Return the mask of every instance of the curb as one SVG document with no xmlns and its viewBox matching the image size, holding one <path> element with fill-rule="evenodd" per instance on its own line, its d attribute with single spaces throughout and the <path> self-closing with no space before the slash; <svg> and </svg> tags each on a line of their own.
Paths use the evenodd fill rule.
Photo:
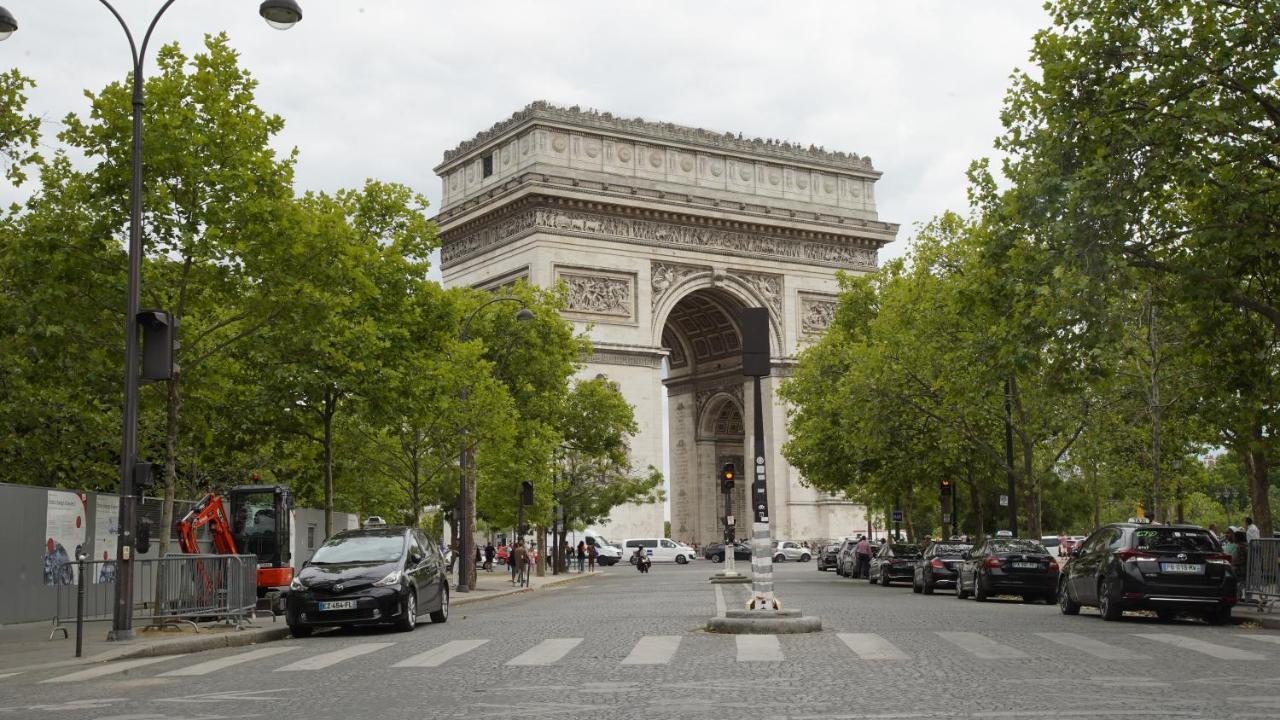
<svg viewBox="0 0 1280 720">
<path fill-rule="evenodd" d="M 223 633 L 215 635 L 177 639 L 140 647 L 116 655 L 112 659 L 117 660 L 187 654 L 226 647 L 237 647 L 290 638 L 291 634 L 287 626 Z"/>
<path fill-rule="evenodd" d="M 1247 623 L 1255 623 L 1266 629 L 1275 630 L 1280 630 L 1280 615 L 1275 615 L 1252 612 L 1244 615 L 1232 614 L 1232 623 L 1236 625 Z"/>
<path fill-rule="evenodd" d="M 587 579 L 593 577 L 600 576 L 596 573 L 582 574 L 545 582 L 538 587 L 523 587 L 500 591 L 494 594 L 480 595 L 468 595 L 464 597 L 455 599 L 453 595 L 450 596 L 450 603 L 452 607 L 497 599 L 530 592 L 534 592 Z"/>
</svg>

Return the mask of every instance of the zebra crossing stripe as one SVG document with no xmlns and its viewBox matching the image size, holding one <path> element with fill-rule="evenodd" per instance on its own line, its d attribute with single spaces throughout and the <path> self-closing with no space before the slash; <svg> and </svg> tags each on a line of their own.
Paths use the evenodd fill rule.
<svg viewBox="0 0 1280 720">
<path fill-rule="evenodd" d="M 1261 635 L 1242 633 L 1238 633 L 1237 637 L 1244 637 L 1259 641 L 1277 644 L 1280 644 L 1280 635 Z"/>
<path fill-rule="evenodd" d="M 1015 648 L 998 643 L 978 633 L 970 632 L 953 632 L 939 631 L 935 634 L 969 652 L 979 659 L 1006 659 L 1027 658 L 1027 654 Z"/>
<path fill-rule="evenodd" d="M 681 636 L 645 636 L 640 638 L 627 657 L 622 661 L 622 665 L 663 665 L 669 663 L 677 651 L 681 641 Z"/>
<path fill-rule="evenodd" d="M 391 646 L 396 643 L 366 643 L 352 645 L 345 648 L 304 659 L 277 669 L 276 672 L 285 672 L 317 670 L 329 667 L 343 661 L 371 653 Z"/>
<path fill-rule="evenodd" d="M 1073 633 L 1043 632 L 1037 635 L 1058 644 L 1078 650 L 1101 659 L 1114 660 L 1127 660 L 1148 659 L 1146 655 L 1124 648 L 1104 643 L 1095 639 Z"/>
<path fill-rule="evenodd" d="M 871 633 L 838 633 L 837 637 L 863 660 L 903 660 L 908 659 L 908 655 L 879 635 Z"/>
<path fill-rule="evenodd" d="M 280 647 L 266 647 L 200 663 L 160 674 L 163 677 L 200 676 L 247 662 L 295 650 L 297 646 L 284 646 Z"/>
<path fill-rule="evenodd" d="M 393 665 L 392 667 L 437 667 L 448 661 L 471 651 L 489 642 L 488 638 L 476 640 L 461 640 L 448 642 L 425 652 L 412 656 Z"/>
<path fill-rule="evenodd" d="M 16 676 L 22 674 L 22 671 L 18 671 L 16 672 L 10 672 L 0 673 L 0 679 Z"/>
<path fill-rule="evenodd" d="M 1260 654 L 1216 644 L 1196 639 L 1165 633 L 1152 633 L 1148 634 L 1134 634 L 1138 637 L 1175 646 L 1179 648 L 1202 653 L 1218 659 L 1231 660 L 1247 660 L 1252 661 L 1265 660 L 1266 656 Z"/>
<path fill-rule="evenodd" d="M 161 662 L 172 661 L 176 656 L 155 657 L 106 663 L 95 667 L 42 681 L 42 684 L 74 682 L 94 679 L 104 676 L 127 671 L 131 669 Z"/>
<path fill-rule="evenodd" d="M 736 635 L 737 662 L 782 662 L 783 657 L 778 639 L 775 635 Z"/>
<path fill-rule="evenodd" d="M 550 665 L 558 661 L 584 640 L 581 638 L 570 638 L 566 639 L 551 639 L 545 640 L 507 662 L 507 666 L 535 666 Z"/>
</svg>

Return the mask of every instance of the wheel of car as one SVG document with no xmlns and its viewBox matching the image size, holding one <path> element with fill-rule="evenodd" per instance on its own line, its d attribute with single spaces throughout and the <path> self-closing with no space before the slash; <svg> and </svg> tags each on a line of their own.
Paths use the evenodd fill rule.
<svg viewBox="0 0 1280 720">
<path fill-rule="evenodd" d="M 1067 615 L 1078 615 L 1081 608 L 1080 604 L 1070 597 L 1070 591 L 1067 582 L 1064 580 L 1059 583 L 1057 594 L 1057 602 L 1062 614 Z"/>
<path fill-rule="evenodd" d="M 723 554 L 714 554 L 711 558 L 712 561 L 716 563 L 723 563 L 725 558 Z"/>
<path fill-rule="evenodd" d="M 799 562 L 809 562 L 811 558 L 809 554 L 806 553 L 801 555 L 799 560 L 801 561 Z"/>
<path fill-rule="evenodd" d="M 930 577 L 926 576 L 922 583 L 921 592 L 926 595 L 934 594 L 935 586 Z"/>
<path fill-rule="evenodd" d="M 987 588 L 984 585 L 981 578 L 975 572 L 974 578 L 973 598 L 978 602 L 985 602 L 989 596 Z"/>
<path fill-rule="evenodd" d="M 880 571 L 879 578 L 880 585 L 887 588 L 890 584 L 890 578 L 882 566 Z"/>
<path fill-rule="evenodd" d="M 289 630 L 294 638 L 302 639 L 310 637 L 313 633 L 313 628 L 301 625 L 289 625 Z"/>
<path fill-rule="evenodd" d="M 689 563 L 688 557 L 684 555 L 677 555 L 676 559 L 676 563 L 681 565 Z"/>
<path fill-rule="evenodd" d="M 968 597 L 967 596 L 964 586 L 962 575 L 957 574 L 955 598 L 963 600 Z"/>
<path fill-rule="evenodd" d="M 1170 608 L 1160 608 L 1155 610 L 1158 619 L 1163 622 L 1172 622 L 1177 616 L 1177 611 Z"/>
<path fill-rule="evenodd" d="M 916 581 L 915 577 L 913 575 L 912 584 L 912 589 L 913 593 L 918 594 L 922 594 L 922 587 Z"/>
<path fill-rule="evenodd" d="M 773 557 L 773 562 L 779 563 L 783 562 L 787 559 L 784 554 L 779 553 Z"/>
<path fill-rule="evenodd" d="M 439 624 L 445 623 L 448 619 L 449 607 L 449 591 L 447 583 L 442 583 L 441 592 L 441 607 L 436 611 L 431 612 L 429 616 L 432 623 Z"/>
<path fill-rule="evenodd" d="M 1112 578 L 1105 578 L 1100 581 L 1098 590 L 1099 606 L 1099 613 L 1104 621 L 1115 621 L 1122 618 L 1123 610 L 1115 595 L 1115 587 Z"/>
<path fill-rule="evenodd" d="M 1206 622 L 1211 625 L 1222 625 L 1230 622 L 1232 613 L 1232 607 L 1230 606 L 1216 608 L 1205 612 L 1203 617 Z"/>
<path fill-rule="evenodd" d="M 396 623 L 396 629 L 406 632 L 411 631 L 416 627 L 417 617 L 416 592 L 411 589 L 405 601 L 403 610 Z"/>
</svg>

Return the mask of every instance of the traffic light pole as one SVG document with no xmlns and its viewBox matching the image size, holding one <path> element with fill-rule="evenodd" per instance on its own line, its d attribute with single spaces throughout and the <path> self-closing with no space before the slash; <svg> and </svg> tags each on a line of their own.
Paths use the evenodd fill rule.
<svg viewBox="0 0 1280 720">
<path fill-rule="evenodd" d="M 724 511 L 725 527 L 724 538 L 725 570 L 727 574 L 736 574 L 735 559 L 735 545 L 734 518 L 732 512 L 732 497 L 733 487 L 730 483 L 736 468 L 727 463 L 722 473 L 722 483 L 724 498 Z"/>
<path fill-rule="evenodd" d="M 753 375 L 754 442 L 753 453 L 754 461 L 753 466 L 754 470 L 752 488 L 753 523 L 752 540 L 752 567 L 753 573 L 752 592 L 756 610 L 774 610 L 775 604 L 769 520 L 761 380 L 759 375 Z"/>
</svg>

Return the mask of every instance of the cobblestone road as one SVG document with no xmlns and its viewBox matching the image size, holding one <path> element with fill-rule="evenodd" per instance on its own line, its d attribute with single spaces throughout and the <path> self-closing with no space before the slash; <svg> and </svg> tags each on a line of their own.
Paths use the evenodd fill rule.
<svg viewBox="0 0 1280 720">
<path fill-rule="evenodd" d="M 410 634 L 381 630 L 337 632 L 259 646 L 56 671 L 31 671 L 0 678 L 0 717 L 135 720 L 178 718 L 562 718 L 987 718 L 1058 717 L 1247 718 L 1280 716 L 1280 633 L 1244 626 L 1210 627 L 1192 620 L 1166 623 L 1138 616 L 1107 624 L 1088 611 L 1078 617 L 1062 617 L 1054 605 L 961 601 L 945 590 L 933 596 L 914 595 L 906 585 L 884 588 L 815 571 L 813 564 L 782 564 L 775 575 L 783 602 L 823 618 L 824 631 L 814 635 L 744 637 L 710 635 L 698 629 L 716 610 L 716 591 L 705 580 L 716 567 L 702 561 L 685 567 L 657 565 L 647 577 L 621 566 L 598 578 L 501 600 L 458 608 L 446 625 L 423 624 Z M 723 590 L 727 607 L 741 606 L 745 589 L 729 585 Z"/>
</svg>

